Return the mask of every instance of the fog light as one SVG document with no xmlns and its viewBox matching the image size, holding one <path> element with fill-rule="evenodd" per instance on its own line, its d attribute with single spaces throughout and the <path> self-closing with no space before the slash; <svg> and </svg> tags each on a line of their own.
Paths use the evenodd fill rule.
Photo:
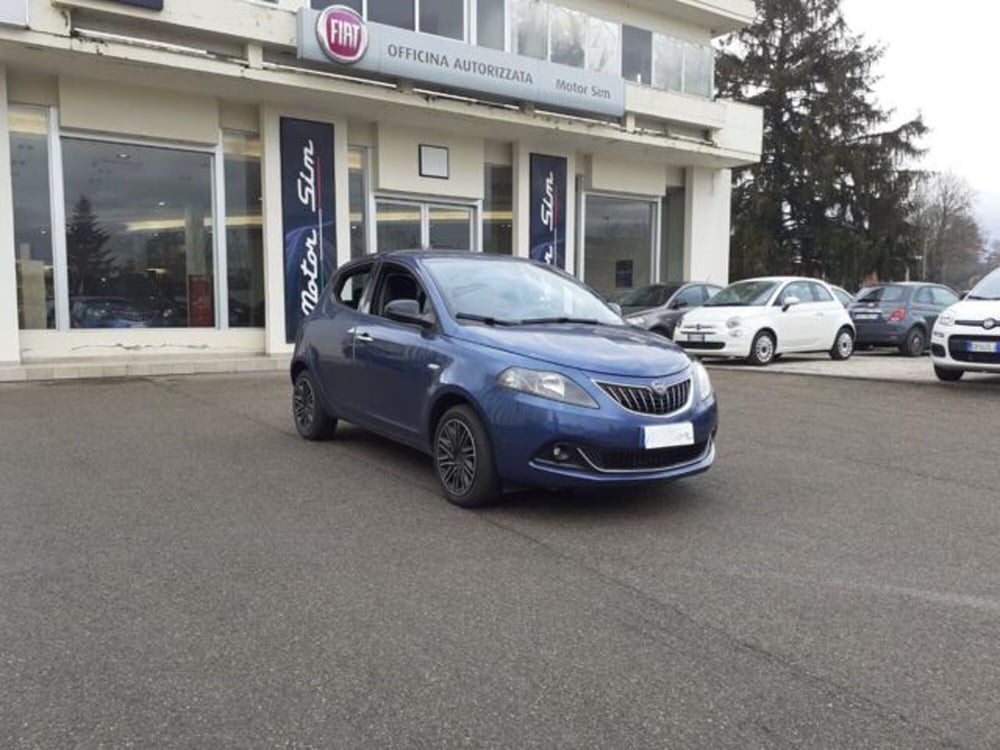
<svg viewBox="0 0 1000 750">
<path fill-rule="evenodd" d="M 552 450 L 552 455 L 554 460 L 560 463 L 564 463 L 572 459 L 574 451 L 573 451 L 572 447 L 558 443 Z"/>
</svg>

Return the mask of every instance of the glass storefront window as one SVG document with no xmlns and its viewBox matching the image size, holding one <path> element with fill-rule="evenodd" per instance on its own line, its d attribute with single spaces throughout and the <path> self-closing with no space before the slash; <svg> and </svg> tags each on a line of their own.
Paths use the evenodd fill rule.
<svg viewBox="0 0 1000 750">
<path fill-rule="evenodd" d="M 363 257 L 367 252 L 367 150 L 363 147 L 350 147 L 348 154 L 349 200 L 351 248 L 351 258 Z"/>
<path fill-rule="evenodd" d="M 683 53 L 684 43 L 672 37 L 656 34 L 654 38 L 653 63 L 653 86 L 663 90 L 682 91 Z"/>
<path fill-rule="evenodd" d="M 54 287 L 50 189 L 49 182 L 48 113 L 46 109 L 11 105 L 8 112 L 13 203 L 14 237 L 18 319 L 20 329 L 50 329 L 55 327 Z"/>
<path fill-rule="evenodd" d="M 472 246 L 472 227 L 473 209 L 457 206 L 428 206 L 428 231 L 429 247 L 433 249 L 454 250 L 470 250 Z"/>
<path fill-rule="evenodd" d="M 512 0 L 512 14 L 513 18 L 512 39 L 512 51 L 516 54 L 541 60 L 548 59 L 548 4 L 542 0 Z"/>
<path fill-rule="evenodd" d="M 392 201 L 378 201 L 376 205 L 376 218 L 377 244 L 379 252 L 408 249 L 418 249 L 422 247 L 422 210 L 420 204 L 401 203 Z"/>
<path fill-rule="evenodd" d="M 684 93 L 705 97 L 711 97 L 713 86 L 714 52 L 711 47 L 688 43 L 684 45 Z"/>
<path fill-rule="evenodd" d="M 513 251 L 512 225 L 513 219 L 513 167 L 505 165 L 486 164 L 483 209 L 483 253 L 511 255 Z"/>
<path fill-rule="evenodd" d="M 619 50 L 619 32 L 620 26 L 616 23 L 596 18 L 589 18 L 587 41 L 587 68 L 592 71 L 609 75 L 619 76 L 621 57 Z"/>
<path fill-rule="evenodd" d="M 62 138 L 70 321 L 73 328 L 138 327 L 210 327 L 215 325 L 213 247 L 212 156 L 208 153 L 68 137 Z"/>
<path fill-rule="evenodd" d="M 234 328 L 247 327 L 263 328 L 265 324 L 261 164 L 261 144 L 258 135 L 232 132 L 227 132 L 223 135 L 226 211 L 225 218 L 227 265 L 229 326 Z"/>
<path fill-rule="evenodd" d="M 367 18 L 371 21 L 410 30 L 415 30 L 415 21 L 414 0 L 367 0 Z"/>
<path fill-rule="evenodd" d="M 647 201 L 587 194 L 585 206 L 584 266 L 586 282 L 605 295 L 649 284 L 652 280 L 652 256 L 655 231 L 656 205 Z"/>
<path fill-rule="evenodd" d="M 505 46 L 505 10 L 504 3 L 493 0 L 477 0 L 477 43 L 482 46 L 499 50 L 503 50 Z"/>
<path fill-rule="evenodd" d="M 588 24 L 588 17 L 584 13 L 552 5 L 549 10 L 550 46 L 550 61 L 582 69 L 585 65 Z"/>
<path fill-rule="evenodd" d="M 363 14 L 363 8 L 364 0 L 311 0 L 311 9 L 322 10 L 333 5 L 343 5 L 351 8 L 360 14 Z"/>
<path fill-rule="evenodd" d="M 629 81 L 648 85 L 652 83 L 652 33 L 647 30 L 623 24 L 622 31 L 622 77 Z"/>
<path fill-rule="evenodd" d="M 463 41 L 465 37 L 465 17 L 464 12 L 465 0 L 420 0 L 420 31 Z"/>
</svg>

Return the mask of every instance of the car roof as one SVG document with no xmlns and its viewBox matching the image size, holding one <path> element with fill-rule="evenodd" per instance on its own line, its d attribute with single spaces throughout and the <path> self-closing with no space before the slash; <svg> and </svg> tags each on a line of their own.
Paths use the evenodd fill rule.
<svg viewBox="0 0 1000 750">
<path fill-rule="evenodd" d="M 732 283 L 755 282 L 772 282 L 783 283 L 797 281 L 805 281 L 816 282 L 825 284 L 829 283 L 819 279 L 810 277 L 790 276 L 769 276 L 767 277 L 759 277 L 744 279 Z"/>
</svg>

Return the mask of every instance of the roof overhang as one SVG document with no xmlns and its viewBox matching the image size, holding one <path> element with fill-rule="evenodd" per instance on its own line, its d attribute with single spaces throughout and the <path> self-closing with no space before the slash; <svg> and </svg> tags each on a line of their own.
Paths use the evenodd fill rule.
<svg viewBox="0 0 1000 750">
<path fill-rule="evenodd" d="M 711 29 L 713 37 L 741 29 L 753 23 L 756 14 L 753 0 L 627 0 L 626 4 L 652 11 Z"/>
</svg>

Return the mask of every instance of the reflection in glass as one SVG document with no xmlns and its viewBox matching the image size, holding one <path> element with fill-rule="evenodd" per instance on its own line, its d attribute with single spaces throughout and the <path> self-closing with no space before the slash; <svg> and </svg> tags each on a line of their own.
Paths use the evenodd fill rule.
<svg viewBox="0 0 1000 750">
<path fill-rule="evenodd" d="M 590 18 L 587 36 L 587 68 L 592 71 L 609 75 L 619 76 L 621 56 L 619 50 L 619 25 L 615 23 L 596 18 Z"/>
<path fill-rule="evenodd" d="M 311 0 L 311 9 L 321 10 L 334 5 L 340 5 L 349 7 L 361 14 L 363 11 L 363 0 Z"/>
<path fill-rule="evenodd" d="M 629 81 L 648 85 L 652 83 L 652 33 L 647 30 L 626 25 L 622 25 L 622 77 Z"/>
<path fill-rule="evenodd" d="M 229 326 L 263 328 L 265 323 L 261 176 L 261 144 L 258 135 L 232 132 L 223 134 L 226 210 L 225 214 L 227 266 Z"/>
<path fill-rule="evenodd" d="M 516 54 L 541 60 L 546 60 L 548 51 L 548 4 L 542 0 L 513 0 L 513 10 L 512 51 Z"/>
<path fill-rule="evenodd" d="M 368 20 L 405 29 L 415 30 L 414 0 L 368 0 L 367 7 Z"/>
<path fill-rule="evenodd" d="M 584 13 L 552 5 L 549 10 L 550 40 L 550 61 L 578 68 L 583 68 L 585 64 L 585 47 L 587 39 L 588 17 Z"/>
<path fill-rule="evenodd" d="M 714 58 L 714 52 L 711 47 L 689 43 L 684 43 L 684 93 L 705 97 L 712 97 Z"/>
<path fill-rule="evenodd" d="M 511 255 L 513 251 L 512 226 L 513 201 L 512 197 L 513 181 L 513 168 L 507 165 L 485 164 L 485 177 L 483 211 L 483 253 Z"/>
<path fill-rule="evenodd" d="M 378 201 L 376 205 L 377 252 L 386 252 L 405 249 L 420 249 L 422 245 L 421 228 L 422 228 L 420 204 L 414 204 L 384 201 Z"/>
<path fill-rule="evenodd" d="M 504 50 L 505 16 L 504 3 L 493 0 L 478 0 L 477 11 L 477 43 L 482 46 L 500 50 Z"/>
<path fill-rule="evenodd" d="M 472 209 L 462 207 L 430 206 L 428 210 L 429 232 L 429 246 L 433 249 L 456 250 L 472 250 L 472 223 L 473 213 Z"/>
<path fill-rule="evenodd" d="M 420 0 L 420 31 L 459 40 L 465 40 L 464 0 Z"/>
<path fill-rule="evenodd" d="M 350 147 L 348 155 L 349 201 L 351 248 L 351 258 L 360 257 L 367 253 L 367 216 L 368 212 L 367 203 L 367 150 L 363 147 Z"/>
<path fill-rule="evenodd" d="M 683 53 L 684 43 L 672 37 L 656 34 L 654 38 L 653 73 L 653 86 L 663 90 L 682 91 Z"/>
<path fill-rule="evenodd" d="M 13 197 L 14 243 L 19 329 L 46 329 L 55 327 L 49 174 L 48 114 L 46 109 L 11 105 L 8 116 Z"/>
<path fill-rule="evenodd" d="M 70 316 L 74 328 L 115 327 L 210 327 L 215 325 L 212 214 L 212 155 L 198 152 L 69 138 L 62 139 Z"/>
<path fill-rule="evenodd" d="M 646 285 L 652 280 L 652 257 L 655 215 L 655 204 L 645 201 L 588 195 L 586 199 L 585 220 L 585 275 L 587 283 L 604 294 L 613 294 L 616 290 L 629 289 Z"/>
</svg>

